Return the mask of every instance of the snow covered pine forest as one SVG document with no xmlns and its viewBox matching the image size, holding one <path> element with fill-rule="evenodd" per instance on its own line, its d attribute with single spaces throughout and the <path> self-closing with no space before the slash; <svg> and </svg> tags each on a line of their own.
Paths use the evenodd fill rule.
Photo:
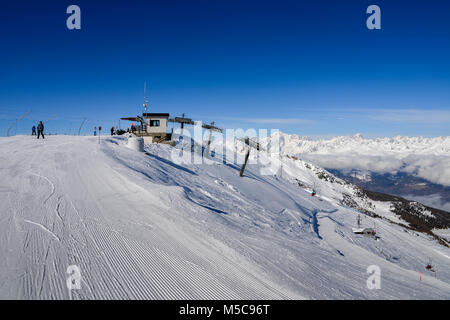
<svg viewBox="0 0 450 320">
<path fill-rule="evenodd" d="M 127 147 L 125 138 L 104 138 L 99 145 L 96 137 L 49 136 L 43 141 L 25 135 L 0 139 L 0 298 L 7 299 L 450 299 L 450 251 L 447 240 L 441 236 L 450 226 L 447 213 L 415 203 L 368 193 L 295 156 L 284 155 L 279 159 L 262 153 L 258 156 L 281 162 L 282 170 L 271 175 L 262 175 L 258 164 L 248 165 L 243 178 L 239 177 L 240 164 L 223 161 L 223 155 L 217 151 L 211 164 L 178 164 L 171 160 L 172 146 L 153 144 L 145 146 L 146 153 L 139 153 Z M 81 289 L 67 290 L 67 267 L 77 265 L 81 275 Z M 381 272 L 381 289 L 369 289 L 367 267 L 377 265 Z M 359 214 L 362 227 L 375 228 L 377 237 L 354 234 Z M 225 146 L 243 152 L 242 145 Z M 425 269 L 431 260 L 435 273 Z"/>
</svg>

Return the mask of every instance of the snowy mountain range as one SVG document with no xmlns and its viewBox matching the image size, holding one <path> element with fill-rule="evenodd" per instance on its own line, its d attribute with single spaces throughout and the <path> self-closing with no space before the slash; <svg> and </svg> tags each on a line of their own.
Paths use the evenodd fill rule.
<svg viewBox="0 0 450 320">
<path fill-rule="evenodd" d="M 0 139 L 0 242 L 0 298 L 39 299 L 450 299 L 450 250 L 448 246 L 450 222 L 444 212 L 396 197 L 366 191 L 335 176 L 320 167 L 291 154 L 279 155 L 252 150 L 244 176 L 239 177 L 240 163 L 225 158 L 221 150 L 235 150 L 239 159 L 247 150 L 241 141 L 215 149 L 214 157 L 200 163 L 179 163 L 173 156 L 185 151 L 190 156 L 201 155 L 204 150 L 201 145 L 189 146 L 189 142 L 179 143 L 174 147 L 158 144 L 147 144 L 143 153 L 130 149 L 124 136 L 103 138 L 99 144 L 97 137 L 49 136 L 43 141 L 25 135 Z M 68 269 L 76 265 L 81 275 L 80 289 L 68 288 Z M 381 288 L 368 287 L 369 269 L 374 266 L 381 270 Z M 270 173 L 262 163 L 278 163 L 280 170 Z M 376 230 L 376 235 L 356 234 L 359 229 Z M 425 268 L 432 262 L 434 273 Z"/>
<path fill-rule="evenodd" d="M 315 140 L 305 137 L 278 132 L 263 140 L 263 145 L 268 145 L 272 139 L 279 141 L 282 154 L 295 156 L 311 162 L 328 170 L 334 174 L 348 181 L 370 190 L 388 193 L 424 203 L 443 210 L 450 211 L 450 137 L 425 138 L 419 137 L 405 137 L 366 139 L 360 134 L 352 136 L 341 136 L 326 140 Z"/>
</svg>

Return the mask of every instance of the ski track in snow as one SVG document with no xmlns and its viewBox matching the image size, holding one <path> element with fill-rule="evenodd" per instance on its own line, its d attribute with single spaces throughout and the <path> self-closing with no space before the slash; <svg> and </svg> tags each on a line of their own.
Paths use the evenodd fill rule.
<svg viewBox="0 0 450 320">
<path fill-rule="evenodd" d="M 52 236 L 55 240 L 60 241 L 59 237 L 54 234 L 54 233 L 44 226 L 42 224 L 31 221 L 24 219 L 24 223 L 25 222 L 35 225 L 39 227 Z"/>
<path fill-rule="evenodd" d="M 5 258 L 0 263 L 0 298 L 35 299 L 334 299 L 450 298 L 450 273 L 441 271 L 438 280 L 425 276 L 422 283 L 417 282 L 415 270 L 431 255 L 442 269 L 450 266 L 448 250 L 425 238 L 403 233 L 402 228 L 379 221 L 385 236 L 382 243 L 375 243 L 353 235 L 349 230 L 354 219 L 354 210 L 337 207 L 325 199 L 320 201 L 291 183 L 271 176 L 260 176 L 258 167 L 250 164 L 243 179 L 238 176 L 238 166 L 217 162 L 212 165 L 186 165 L 173 163 L 170 158 L 171 147 L 159 145 L 146 146 L 148 154 L 135 152 L 127 148 L 122 139 L 107 138 L 100 145 L 91 137 L 50 136 L 44 142 L 19 136 L 0 140 L 0 147 L 9 149 L 3 157 L 9 165 L 0 170 L 0 239 L 0 255 Z M 383 271 L 383 289 L 376 291 L 366 289 L 366 267 L 371 264 L 379 264 Z M 76 264 L 82 273 L 82 289 L 69 291 L 66 286 L 66 268 Z M 394 257 L 401 259 L 392 263 Z"/>
</svg>

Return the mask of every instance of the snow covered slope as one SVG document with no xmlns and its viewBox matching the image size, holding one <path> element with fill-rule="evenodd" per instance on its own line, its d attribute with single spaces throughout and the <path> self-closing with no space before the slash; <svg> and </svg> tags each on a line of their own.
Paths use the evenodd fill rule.
<svg viewBox="0 0 450 320">
<path fill-rule="evenodd" d="M 381 237 L 378 241 L 352 232 L 359 211 L 342 202 L 344 193 L 365 208 L 374 204 L 364 204 L 364 198 L 353 198 L 352 186 L 329 181 L 333 176 L 321 175 L 297 159 L 283 159 L 283 174 L 260 175 L 260 165 L 249 165 L 243 178 L 239 178 L 239 166 L 233 163 L 222 163 L 218 154 L 212 164 L 177 164 L 172 161 L 173 148 L 166 145 L 146 145 L 147 153 L 138 153 L 126 147 L 125 139 L 107 138 L 99 145 L 94 137 L 49 136 L 43 141 L 25 135 L 9 138 L 0 138 L 0 288 L 0 298 L 51 299 L 214 299 L 335 299 L 450 299 L 450 250 L 428 235 L 409 230 L 392 222 L 363 214 L 363 226 L 373 227 L 374 223 Z M 69 265 L 78 265 L 82 276 L 82 289 L 69 291 L 66 286 Z M 367 289 L 367 268 L 372 264 L 381 268 L 381 290 Z M 426 273 L 425 266 L 430 258 L 438 274 Z M 310 186 L 319 188 L 319 197 L 311 197 Z M 381 207 L 374 210 L 388 215 L 390 211 Z"/>
</svg>

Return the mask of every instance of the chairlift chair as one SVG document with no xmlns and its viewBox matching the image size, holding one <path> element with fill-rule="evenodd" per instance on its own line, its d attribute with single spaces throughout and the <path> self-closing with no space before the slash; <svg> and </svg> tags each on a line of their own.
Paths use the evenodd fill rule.
<svg viewBox="0 0 450 320">
<path fill-rule="evenodd" d="M 426 270 L 433 272 L 434 272 L 434 270 L 431 259 L 430 259 L 427 265 L 426 266 Z"/>
</svg>

